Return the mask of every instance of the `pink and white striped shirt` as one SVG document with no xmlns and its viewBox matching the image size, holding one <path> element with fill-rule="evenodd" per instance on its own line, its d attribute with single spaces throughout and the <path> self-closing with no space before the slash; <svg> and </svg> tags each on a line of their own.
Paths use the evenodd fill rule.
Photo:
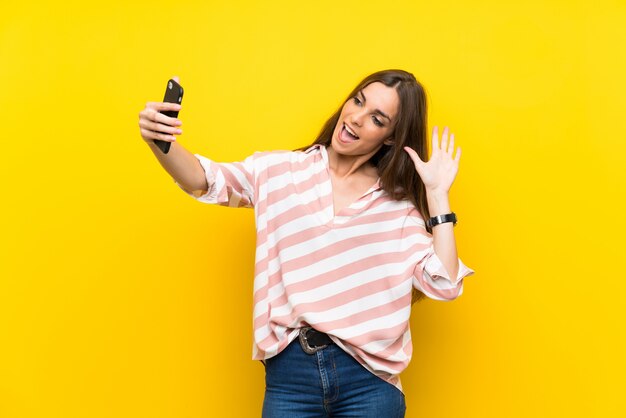
<svg viewBox="0 0 626 418">
<path fill-rule="evenodd" d="M 362 196 L 335 216 L 327 150 L 323 145 L 314 145 L 304 152 L 296 151 L 257 152 L 242 162 L 217 163 L 195 153 L 205 172 L 209 189 L 204 195 L 188 194 L 201 202 L 234 207 L 254 207 L 257 234 L 254 288 L 253 359 L 262 360 L 278 355 L 298 334 L 298 327 L 310 326 L 329 335 L 333 341 L 371 372 L 402 390 L 399 375 L 407 366 L 413 354 L 409 322 L 412 288 L 416 288 L 432 299 L 449 301 L 461 295 L 463 290 L 463 278 L 475 273 L 460 261 L 457 278 L 451 279 L 433 249 L 432 236 L 426 231 L 423 218 L 409 200 L 395 201 L 380 187 L 379 181 Z"/>
</svg>

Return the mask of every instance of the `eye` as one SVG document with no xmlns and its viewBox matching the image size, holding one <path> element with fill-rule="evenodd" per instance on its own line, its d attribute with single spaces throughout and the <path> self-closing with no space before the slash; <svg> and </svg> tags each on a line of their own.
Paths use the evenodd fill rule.
<svg viewBox="0 0 626 418">
<path fill-rule="evenodd" d="M 353 99 L 354 103 L 358 105 L 362 104 L 361 103 L 361 102 L 357 96 L 354 96 Z"/>
<path fill-rule="evenodd" d="M 384 126 L 383 124 L 379 119 L 374 116 L 372 118 L 375 125 L 380 126 L 378 127 L 382 127 Z"/>
</svg>

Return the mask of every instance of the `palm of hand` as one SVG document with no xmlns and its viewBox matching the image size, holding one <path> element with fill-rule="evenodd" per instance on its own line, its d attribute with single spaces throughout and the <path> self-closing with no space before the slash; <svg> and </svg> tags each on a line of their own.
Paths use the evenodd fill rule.
<svg viewBox="0 0 626 418">
<path fill-rule="evenodd" d="M 404 148 L 413 161 L 417 172 L 429 192 L 443 192 L 447 193 L 450 189 L 458 171 L 459 162 L 461 153 L 461 147 L 457 148 L 456 156 L 453 159 L 454 147 L 454 134 L 450 133 L 450 140 L 448 145 L 448 127 L 445 127 L 442 136 L 441 147 L 439 143 L 438 132 L 438 126 L 433 127 L 432 142 L 432 151 L 430 159 L 426 162 L 422 161 L 416 152 L 412 149 L 408 147 Z"/>
</svg>

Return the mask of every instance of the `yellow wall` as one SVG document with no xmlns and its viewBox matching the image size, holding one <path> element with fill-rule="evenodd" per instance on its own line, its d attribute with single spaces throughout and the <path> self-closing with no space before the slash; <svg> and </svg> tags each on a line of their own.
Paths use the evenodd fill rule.
<svg viewBox="0 0 626 418">
<path fill-rule="evenodd" d="M 4 2 L 0 16 L 0 82 L 2 215 L 0 219 L 0 417 L 259 417 L 264 387 L 262 364 L 251 360 L 251 316 L 254 239 L 253 211 L 201 205 L 179 190 L 140 138 L 136 118 L 147 100 L 161 100 L 167 78 L 178 74 L 185 89 L 181 145 L 219 161 L 239 160 L 257 150 L 290 149 L 310 143 L 323 122 L 360 78 L 376 70 L 398 67 L 412 71 L 430 92 L 430 125 L 451 126 L 464 153 L 451 198 L 460 220 L 456 230 L 460 256 L 477 274 L 466 280 L 463 297 L 451 303 L 428 300 L 415 306 L 412 316 L 415 349 L 412 364 L 403 375 L 409 417 L 616 417 L 625 415 L 626 346 L 622 302 L 626 289 L 623 266 L 624 203 L 617 198 L 624 190 L 626 83 L 626 4 L 622 1 L 442 2 L 438 1 L 186 2 L 109 0 L 101 2 Z"/>
</svg>

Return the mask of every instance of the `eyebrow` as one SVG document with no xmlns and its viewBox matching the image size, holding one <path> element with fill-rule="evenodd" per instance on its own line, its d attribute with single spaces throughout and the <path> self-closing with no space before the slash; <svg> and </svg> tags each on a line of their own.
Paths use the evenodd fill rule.
<svg viewBox="0 0 626 418">
<path fill-rule="evenodd" d="M 374 112 L 386 118 L 391 122 L 392 121 L 390 117 L 379 109 L 375 109 Z M 363 102 L 366 103 L 366 101 L 367 101 L 362 89 L 358 91 L 361 94 L 363 98 Z"/>
</svg>

